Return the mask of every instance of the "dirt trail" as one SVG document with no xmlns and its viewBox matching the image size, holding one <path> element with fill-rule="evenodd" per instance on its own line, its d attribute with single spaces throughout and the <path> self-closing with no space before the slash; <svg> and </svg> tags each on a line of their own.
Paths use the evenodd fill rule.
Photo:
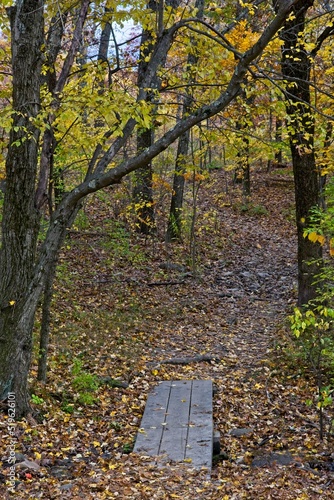
<svg viewBox="0 0 334 500">
<path fill-rule="evenodd" d="M 319 442 L 317 414 L 314 406 L 308 407 L 304 402 L 314 396 L 314 386 L 311 377 L 301 376 L 297 361 L 279 349 L 284 345 L 287 333 L 284 321 L 296 300 L 296 244 L 293 209 L 293 185 L 288 171 L 280 180 L 278 173 L 257 172 L 253 179 L 253 192 L 247 207 L 234 189 L 223 193 L 226 185 L 223 172 L 214 171 L 208 185 L 200 191 L 197 247 L 199 276 L 193 280 L 190 266 L 186 268 L 188 254 L 179 246 L 167 251 L 162 239 L 152 246 L 132 233 L 128 241 L 118 225 L 106 235 L 111 217 L 109 204 L 102 211 L 101 200 L 85 209 L 92 226 L 84 230 L 74 230 L 66 253 L 61 257 L 60 270 L 55 288 L 48 386 L 34 385 L 34 392 L 43 402 L 44 420 L 39 426 L 26 422 L 16 424 L 17 450 L 36 465 L 34 469 L 18 469 L 17 499 L 22 500 L 44 498 L 159 500 L 281 500 L 334 499 L 332 442 Z M 191 470 L 187 465 L 171 463 L 169 469 L 156 468 L 145 458 L 130 452 L 139 427 L 148 393 L 158 380 L 189 379 L 212 379 L 216 388 L 214 399 L 214 426 L 220 432 L 221 454 L 215 460 L 210 481 L 205 472 Z M 93 375 L 105 383 L 87 393 L 94 401 L 89 404 L 78 401 L 83 384 L 92 380 Z M 6 476 L 0 474 L 0 496 L 7 499 Z M 161 267 L 167 260 L 179 265 L 167 273 Z M 183 364 L 164 363 L 172 358 L 191 358 Z M 82 386 L 74 385 L 74 359 L 79 367 L 76 378 Z M 202 354 L 212 356 L 212 362 L 195 361 Z M 6 442 L 0 443 L 2 456 L 6 456 Z M 108 383 L 116 378 L 123 382 L 117 386 Z M 2 471 L 7 474 L 8 466 L 4 461 Z M 34 364 L 31 376 L 37 372 Z"/>
<path fill-rule="evenodd" d="M 312 394 L 303 378 L 289 366 L 279 366 L 276 346 L 282 340 L 278 333 L 296 300 L 297 277 L 296 254 L 296 241 L 293 217 L 293 183 L 288 180 L 268 187 L 269 175 L 257 179 L 248 209 L 240 216 L 240 205 L 218 208 L 221 236 L 225 241 L 221 254 L 207 263 L 200 281 L 192 284 L 191 297 L 189 288 L 178 292 L 186 305 L 180 328 L 176 325 L 176 335 L 172 335 L 151 353 L 153 358 L 164 359 L 169 357 L 204 353 L 211 354 L 220 359 L 220 363 L 193 363 L 189 369 L 190 377 L 212 378 L 217 388 L 214 404 L 215 410 L 215 425 L 221 434 L 222 456 L 214 468 L 213 476 L 226 494 L 221 496 L 209 488 L 205 490 L 210 495 L 197 498 L 260 499 L 283 499 L 333 498 L 329 486 L 332 479 L 327 478 L 328 470 L 321 472 L 313 470 L 311 466 L 326 454 L 326 446 L 319 443 L 315 413 L 305 405 L 306 396 Z M 185 377 L 184 369 L 172 367 L 165 377 Z M 171 306 L 176 293 L 166 290 L 165 299 Z M 213 189 L 219 191 L 220 182 L 218 173 Z"/>
</svg>

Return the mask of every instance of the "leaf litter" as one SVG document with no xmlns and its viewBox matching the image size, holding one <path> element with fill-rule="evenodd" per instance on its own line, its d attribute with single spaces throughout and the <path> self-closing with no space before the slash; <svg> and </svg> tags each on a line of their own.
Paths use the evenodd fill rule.
<svg viewBox="0 0 334 500">
<path fill-rule="evenodd" d="M 333 498 L 332 442 L 319 440 L 316 411 L 304 403 L 313 396 L 314 384 L 306 369 L 283 351 L 288 337 L 285 319 L 296 300 L 296 241 L 293 218 L 293 186 L 288 183 L 276 185 L 267 183 L 270 173 L 254 172 L 252 197 L 247 208 L 235 189 L 223 194 L 224 173 L 216 170 L 200 193 L 196 243 L 197 253 L 196 278 L 186 244 L 168 247 L 158 238 L 147 239 L 131 234 L 115 242 L 112 209 L 96 198 L 84 209 L 90 227 L 72 230 L 60 261 L 53 302 L 48 382 L 46 386 L 36 382 L 36 357 L 32 367 L 31 380 L 32 390 L 42 403 L 33 405 L 40 413 L 39 420 L 25 419 L 16 424 L 17 454 L 15 499 L 109 499 L 200 499 L 224 500 L 255 499 L 296 500 Z M 171 463 L 168 468 L 154 467 L 147 458 L 131 453 L 149 391 L 159 379 L 213 379 L 214 385 L 214 427 L 220 432 L 221 452 L 214 460 L 210 481 L 205 471 L 192 470 L 185 464 Z M 0 494 L 4 498 L 12 498 L 6 483 L 8 476 L 6 418 L 2 418 Z M 177 266 L 160 266 L 171 261 Z"/>
</svg>

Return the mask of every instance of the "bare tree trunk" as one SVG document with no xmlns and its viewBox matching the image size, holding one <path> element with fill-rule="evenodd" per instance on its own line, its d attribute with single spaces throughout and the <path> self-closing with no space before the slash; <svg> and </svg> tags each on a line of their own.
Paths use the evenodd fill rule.
<svg viewBox="0 0 334 500">
<path fill-rule="evenodd" d="M 171 200 L 171 204 L 166 235 L 166 242 L 179 241 L 182 235 L 182 212 L 185 181 L 184 175 L 185 171 L 186 157 L 188 153 L 190 136 L 190 132 L 188 129 L 179 139 L 173 181 L 173 188 Z M 184 98 L 182 114 L 182 117 L 186 116 L 191 110 L 193 103 L 193 98 L 189 90 Z M 202 0 L 197 0 L 195 6 L 197 10 L 197 16 L 199 19 L 203 17 L 204 1 Z M 196 65 L 199 57 L 192 53 L 187 57 L 187 67 L 190 68 Z"/>
<path fill-rule="evenodd" d="M 134 175 L 133 199 L 137 221 L 137 230 L 143 234 L 149 234 L 156 231 L 155 222 L 155 216 L 153 194 L 153 183 L 152 179 L 153 173 L 152 161 L 148 163 L 136 171 Z M 152 33 L 148 31 L 143 31 L 141 41 L 141 58 L 138 68 L 138 87 L 142 89 L 147 69 L 150 63 L 148 60 L 154 49 L 154 38 Z M 164 3 L 169 7 L 175 8 L 180 4 L 180 0 L 148 0 L 148 8 L 156 13 L 156 34 L 158 38 L 162 35 L 164 27 L 163 21 L 164 7 Z M 149 129 L 139 129 L 137 136 L 137 151 L 140 152 L 152 146 L 154 139 L 154 124 Z M 152 88 L 159 89 L 162 85 L 155 73 L 152 83 Z M 154 106 L 154 93 L 149 91 L 146 100 Z M 164 67 L 167 56 L 167 52 L 161 61 L 160 68 Z"/>
<path fill-rule="evenodd" d="M 292 157 L 295 187 L 296 218 L 298 242 L 298 305 L 306 304 L 317 296 L 317 287 L 314 283 L 315 277 L 319 274 L 322 256 L 322 248 L 318 243 L 314 243 L 303 236 L 304 231 L 308 224 L 311 208 L 317 206 L 319 201 L 319 178 L 314 149 L 314 118 L 310 103 L 310 58 L 306 51 L 299 46 L 299 37 L 305 27 L 305 18 L 307 10 L 313 5 L 314 0 L 298 0 L 293 8 L 295 16 L 284 24 L 280 34 L 283 41 L 282 52 L 282 73 L 287 84 L 285 94 L 287 112 L 290 118 L 290 145 Z"/>
<path fill-rule="evenodd" d="M 32 331 L 35 309 L 25 310 L 24 305 L 26 292 L 33 270 L 39 225 L 39 214 L 34 204 L 35 184 L 37 169 L 38 144 L 40 132 L 31 119 L 36 116 L 40 110 L 40 81 L 42 58 L 41 48 L 44 38 L 43 0 L 24 0 L 8 10 L 11 23 L 12 70 L 13 74 L 13 126 L 11 130 L 6 166 L 6 178 L 7 188 L 5 193 L 2 228 L 2 243 L 0 259 L 0 399 L 5 398 L 9 391 L 16 393 L 16 413 L 21 416 L 29 411 L 29 397 L 27 389 L 27 381 L 32 349 Z"/>
<path fill-rule="evenodd" d="M 52 126 L 54 118 L 54 112 L 49 114 L 49 127 L 45 130 L 42 143 L 40 166 L 40 173 L 38 185 L 36 192 L 36 204 L 41 209 L 47 197 L 51 216 L 55 207 L 57 207 L 64 194 L 64 181 L 62 169 L 54 169 L 54 158 L 55 150 L 57 145 L 54 136 Z M 61 74 L 57 82 L 55 71 L 55 63 L 61 47 L 61 43 L 64 30 L 64 25 L 67 15 L 58 13 L 52 20 L 46 44 L 48 60 L 49 71 L 46 76 L 50 93 L 54 96 L 52 108 L 55 113 L 59 106 L 59 102 L 56 94 L 56 90 L 59 92 L 65 84 L 65 75 Z M 57 263 L 56 258 L 50 264 L 50 268 L 45 282 L 45 286 L 43 294 L 42 317 L 41 323 L 38 368 L 37 380 L 46 382 L 48 350 L 50 333 L 50 310 L 52 297 L 53 285 Z M 87 15 L 89 2 L 87 0 L 83 2 L 79 11 L 75 30 L 76 34 L 70 53 L 74 55 L 81 39 L 82 28 Z M 73 60 L 66 66 L 69 73 Z M 48 193 L 48 197 L 46 191 L 49 180 Z M 62 86 L 59 86 L 59 81 L 63 81 Z"/>
<path fill-rule="evenodd" d="M 185 171 L 186 157 L 188 153 L 190 133 L 187 131 L 179 138 L 173 181 L 173 188 L 171 200 L 171 204 L 167 230 L 166 235 L 166 241 L 169 242 L 180 240 L 182 235 L 182 213 L 185 179 L 184 175 Z M 188 103 L 184 103 L 184 113 L 190 109 L 191 97 Z"/>
<path fill-rule="evenodd" d="M 46 284 L 44 289 L 42 311 L 42 315 L 40 333 L 38 367 L 37 380 L 45 383 L 47 376 L 47 365 L 50 331 L 51 310 L 51 306 L 53 291 L 53 284 L 55 275 L 56 267 L 56 262 L 55 260 L 52 266 L 51 264 L 48 275 L 46 279 Z"/>
<path fill-rule="evenodd" d="M 149 234 L 153 232 L 155 228 L 155 219 L 153 197 L 152 163 L 149 162 L 134 173 L 134 183 L 132 195 L 136 217 L 136 227 L 137 231 L 143 234 Z M 137 80 L 139 88 L 142 88 L 149 62 L 148 60 L 154 47 L 154 41 L 153 34 L 148 31 L 143 31 L 141 36 L 140 53 L 140 61 L 138 67 L 138 76 Z M 137 133 L 137 151 L 140 152 L 149 147 L 153 144 L 154 136 L 153 126 L 146 129 L 139 129 Z M 160 8 L 158 3 L 154 0 L 148 1 L 148 8 L 153 10 L 161 20 L 161 7 L 163 10 L 163 3 L 161 3 Z M 149 92 L 146 99 L 148 103 L 152 103 L 154 98 L 152 92 Z M 158 87 L 157 77 L 155 83 Z"/>
<path fill-rule="evenodd" d="M 276 116 L 275 129 L 275 140 L 277 144 L 282 143 L 283 137 L 282 139 L 282 134 L 283 120 L 277 117 Z M 277 165 L 282 165 L 282 151 L 281 149 L 275 153 L 275 161 Z"/>
</svg>

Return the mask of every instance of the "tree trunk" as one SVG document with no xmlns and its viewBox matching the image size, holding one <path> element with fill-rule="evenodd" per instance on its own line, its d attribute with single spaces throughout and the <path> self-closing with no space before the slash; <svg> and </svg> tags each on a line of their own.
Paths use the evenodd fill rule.
<svg viewBox="0 0 334 500">
<path fill-rule="evenodd" d="M 47 363 L 49 343 L 50 333 L 51 305 L 53 293 L 53 285 L 56 269 L 56 260 L 50 267 L 50 269 L 46 281 L 44 289 L 42 311 L 42 315 L 40 333 L 40 335 L 38 365 L 37 380 L 45 383 L 47 376 Z"/>
<path fill-rule="evenodd" d="M 168 243 L 181 240 L 182 232 L 182 213 L 185 179 L 184 175 L 185 170 L 184 166 L 186 162 L 186 156 L 188 153 L 190 133 L 188 130 L 179 138 L 173 183 L 173 188 L 171 200 L 171 204 L 167 230 L 166 235 L 166 240 Z M 191 108 L 185 104 L 184 113 Z"/>
<path fill-rule="evenodd" d="M 134 175 L 133 199 L 137 222 L 136 223 L 136 229 L 142 234 L 149 234 L 153 232 L 155 228 L 155 220 L 153 198 L 152 163 L 150 162 L 143 167 L 137 170 Z M 138 130 L 137 139 L 137 151 L 139 152 L 151 147 L 153 142 L 153 129 Z"/>
<path fill-rule="evenodd" d="M 136 219 L 136 230 L 142 234 L 151 234 L 155 228 L 155 219 L 153 197 L 152 162 L 148 163 L 136 171 L 134 175 L 134 185 L 132 194 Z M 138 75 L 137 80 L 139 89 L 143 87 L 143 83 L 149 63 L 149 58 L 154 46 L 154 39 L 153 34 L 149 31 L 143 31 L 141 36 L 140 53 L 140 60 L 138 66 Z M 137 134 L 137 151 L 139 152 L 151 147 L 154 139 L 154 132 L 152 126 L 146 129 L 139 128 Z M 147 7 L 158 14 L 158 3 L 154 0 L 149 0 Z M 152 92 L 148 92 L 146 99 L 147 102 L 152 103 L 154 98 Z M 158 86 L 157 78 L 155 78 L 155 86 Z"/>
<path fill-rule="evenodd" d="M 189 130 L 180 136 L 178 145 L 173 182 L 173 188 L 171 200 L 171 204 L 166 235 L 166 242 L 169 242 L 181 240 L 182 226 L 182 212 L 185 181 L 184 175 L 185 169 L 186 157 L 188 153 L 190 137 L 190 132 Z M 187 92 L 183 101 L 182 117 L 187 116 L 192 108 L 193 102 L 193 98 L 189 90 Z M 203 14 L 204 4 L 203 0 L 196 0 L 195 8 L 197 9 L 196 17 L 200 19 L 203 18 Z M 187 67 L 191 68 L 197 64 L 198 60 L 198 56 L 190 52 L 187 59 Z M 194 79 L 193 79 L 188 83 L 194 83 Z"/>
<path fill-rule="evenodd" d="M 275 128 L 275 137 L 276 145 L 278 144 L 282 144 L 283 140 L 282 133 L 283 124 L 283 120 L 280 118 L 276 117 Z M 275 152 L 275 162 L 277 166 L 281 166 L 282 164 L 282 149 L 279 149 L 279 150 Z"/>
<path fill-rule="evenodd" d="M 24 0 L 8 10 L 11 23 L 11 38 L 13 85 L 13 126 L 11 130 L 6 166 L 6 177 L 7 187 L 4 200 L 2 231 L 2 244 L 0 258 L 0 376 L 0 399 L 5 398 L 9 391 L 16 394 L 16 416 L 24 415 L 29 409 L 29 398 L 27 388 L 27 381 L 32 349 L 32 330 L 35 312 L 35 308 L 28 309 L 24 307 L 27 289 L 33 270 L 39 225 L 39 214 L 34 204 L 35 182 L 37 171 L 39 129 L 34 126 L 33 118 L 39 113 L 42 54 L 41 47 L 44 39 L 43 0 Z"/>
<path fill-rule="evenodd" d="M 150 234 L 156 230 L 155 223 L 155 216 L 153 194 L 153 173 L 152 162 L 148 162 L 146 165 L 136 170 L 134 177 L 133 199 L 137 221 L 137 231 L 143 234 Z M 143 82 L 145 81 L 146 73 L 150 63 L 149 59 L 155 48 L 155 36 L 149 31 L 143 31 L 141 41 L 141 59 L 138 66 L 138 85 L 139 89 L 144 88 Z M 175 9 L 180 4 L 180 0 L 149 0 L 147 6 L 151 10 L 156 13 L 156 34 L 158 39 L 162 36 L 164 25 L 164 3 L 168 7 Z M 151 147 L 154 141 L 154 125 L 147 129 L 139 129 L 137 135 L 137 151 L 140 152 Z M 160 80 L 155 73 L 151 83 L 151 88 L 158 90 L 161 86 Z M 146 102 L 154 104 L 155 97 L 153 92 L 147 92 Z M 164 67 L 167 56 L 167 52 L 160 63 L 160 68 Z"/>
<path fill-rule="evenodd" d="M 317 287 L 314 283 L 315 277 L 319 274 L 322 255 L 322 247 L 317 243 L 311 242 L 308 238 L 304 238 L 303 233 L 309 222 L 310 209 L 318 205 L 319 199 L 319 179 L 314 148 L 314 118 L 310 104 L 310 68 L 311 62 L 308 54 L 299 43 L 305 26 L 305 18 L 307 10 L 314 4 L 313 0 L 299 0 L 293 7 L 294 17 L 285 23 L 280 33 L 283 42 L 282 51 L 282 71 L 284 79 L 287 83 L 285 92 L 287 113 L 290 119 L 289 131 L 295 186 L 296 219 L 298 240 L 298 305 L 304 305 L 317 296 Z"/>
</svg>

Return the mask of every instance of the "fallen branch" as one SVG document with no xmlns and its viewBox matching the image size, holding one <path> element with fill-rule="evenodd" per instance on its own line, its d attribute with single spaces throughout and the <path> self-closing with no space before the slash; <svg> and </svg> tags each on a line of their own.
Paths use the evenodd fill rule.
<svg viewBox="0 0 334 500">
<path fill-rule="evenodd" d="M 180 280 L 178 281 L 169 281 L 157 282 L 153 282 L 147 283 L 147 286 L 160 286 L 173 285 L 184 284 L 185 282 L 184 280 Z"/>
<path fill-rule="evenodd" d="M 156 363 L 155 362 L 147 363 L 150 367 L 154 365 L 154 366 L 162 364 L 184 365 L 185 365 L 198 362 L 209 362 L 213 361 L 218 362 L 221 360 L 215 356 L 205 354 L 203 355 L 199 355 L 192 357 L 178 357 L 160 361 Z"/>
</svg>

